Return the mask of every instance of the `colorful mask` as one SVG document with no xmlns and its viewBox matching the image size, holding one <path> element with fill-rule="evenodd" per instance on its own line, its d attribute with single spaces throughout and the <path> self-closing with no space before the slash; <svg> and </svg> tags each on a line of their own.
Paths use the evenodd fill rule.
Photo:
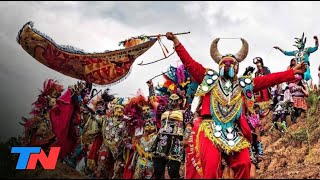
<svg viewBox="0 0 320 180">
<path fill-rule="evenodd" d="M 295 38 L 295 43 L 296 44 L 292 45 L 296 47 L 300 50 L 304 49 L 306 42 L 306 37 L 304 37 L 304 32 L 301 38 Z"/>
<path fill-rule="evenodd" d="M 120 105 L 118 105 L 118 104 L 114 106 L 114 116 L 121 117 L 123 116 L 124 108 L 124 106 Z"/>
<path fill-rule="evenodd" d="M 147 132 L 154 132 L 156 130 L 156 126 L 153 124 L 155 123 L 147 122 L 144 127 L 144 130 Z"/>
<path fill-rule="evenodd" d="M 177 106 L 179 102 L 180 97 L 178 95 L 174 93 L 175 94 L 172 94 L 169 98 L 169 106 L 172 108 Z"/>
<path fill-rule="evenodd" d="M 220 38 L 216 38 L 212 43 L 211 46 L 210 53 L 213 60 L 218 64 L 219 64 L 219 72 L 220 76 L 225 76 L 227 75 L 232 78 L 233 77 L 234 77 L 237 72 L 238 64 L 239 63 L 245 59 L 248 53 L 248 50 L 249 46 L 246 40 L 242 39 L 241 38 L 242 43 L 242 47 L 238 53 L 236 55 L 228 54 L 225 56 L 221 55 L 217 47 L 217 46 L 219 39 Z M 225 71 L 228 70 L 227 72 Z"/>
<path fill-rule="evenodd" d="M 146 116 L 150 114 L 151 110 L 152 109 L 148 106 L 144 106 L 142 107 L 143 115 L 145 115 Z"/>
<path fill-rule="evenodd" d="M 56 103 L 56 98 L 55 98 L 48 96 L 49 103 L 48 104 L 49 107 L 53 107 Z"/>
</svg>

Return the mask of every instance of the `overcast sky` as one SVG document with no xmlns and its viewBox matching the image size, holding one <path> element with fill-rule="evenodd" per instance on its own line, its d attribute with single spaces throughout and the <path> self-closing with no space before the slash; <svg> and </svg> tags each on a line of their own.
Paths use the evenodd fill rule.
<svg viewBox="0 0 320 180">
<path fill-rule="evenodd" d="M 314 46 L 313 35 L 320 35 L 319 12 L 320 2 L 0 2 L 0 21 L 1 25 L 0 34 L 0 55 L 1 105 L 2 123 L 0 127 L 1 140 L 22 133 L 22 127 L 18 123 L 22 116 L 27 116 L 31 109 L 31 103 L 35 101 L 44 81 L 49 78 L 55 78 L 66 87 L 77 81 L 48 68 L 37 61 L 24 51 L 20 45 L 16 43 L 15 39 L 20 28 L 28 21 L 34 21 L 37 29 L 54 39 L 58 44 L 75 46 L 89 52 L 98 52 L 119 49 L 118 42 L 127 38 L 144 34 L 148 35 L 159 34 L 164 34 L 169 31 L 176 32 L 192 31 L 189 35 L 179 36 L 180 40 L 192 56 L 206 67 L 217 68 L 217 66 L 210 57 L 209 48 L 213 39 L 219 37 L 241 37 L 247 40 L 250 47 L 248 56 L 240 66 L 242 74 L 244 68 L 252 64 L 252 59 L 257 56 L 262 57 L 266 66 L 273 72 L 285 70 L 289 63 L 291 57 L 285 56 L 278 51 L 272 49 L 273 45 L 277 45 L 286 50 L 295 50 L 294 43 L 294 37 L 300 37 L 304 31 L 307 38 L 307 46 Z M 163 57 L 159 44 L 155 44 L 151 49 L 137 59 L 132 68 L 132 72 L 127 79 L 111 87 L 113 93 L 123 97 L 133 95 L 140 87 L 147 95 L 147 87 L 145 83 L 148 79 L 166 70 L 169 64 L 176 65 L 180 62 L 176 53 L 167 60 L 148 66 L 142 66 L 136 65 L 142 61 L 147 62 L 158 59 Z M 241 47 L 241 41 L 237 39 L 219 41 L 219 49 L 221 53 L 236 53 Z M 310 56 L 312 76 L 317 83 L 317 69 L 320 59 L 319 50 Z M 169 40 L 163 39 L 168 49 L 172 51 L 172 44 Z"/>
</svg>

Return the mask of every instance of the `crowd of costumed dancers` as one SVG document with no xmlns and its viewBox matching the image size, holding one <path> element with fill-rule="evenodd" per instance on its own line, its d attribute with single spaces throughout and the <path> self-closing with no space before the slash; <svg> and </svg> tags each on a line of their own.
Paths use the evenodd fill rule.
<svg viewBox="0 0 320 180">
<path fill-rule="evenodd" d="M 283 67 L 283 71 L 274 73 L 265 64 L 264 60 L 260 57 L 253 58 L 253 65 L 245 68 L 244 74 L 239 74 L 240 64 L 246 57 L 250 46 L 245 39 L 241 39 L 242 45 L 241 49 L 235 54 L 220 54 L 218 47 L 219 38 L 213 40 L 210 49 L 210 54 L 213 61 L 218 64 L 218 70 L 204 67 L 191 56 L 177 36 L 169 32 L 165 37 L 173 43 L 174 49 L 183 64 L 176 66 L 169 66 L 166 72 L 161 75 L 163 83 L 154 85 L 153 78 L 146 82 L 148 93 L 138 89 L 135 96 L 127 97 L 118 97 L 109 89 L 97 90 L 92 82 L 82 81 L 64 88 L 58 81 L 51 79 L 45 81 L 37 99 L 32 105 L 31 117 L 23 118 L 24 135 L 21 142 L 25 146 L 40 146 L 47 152 L 53 147 L 60 147 L 59 161 L 71 167 L 92 178 L 115 179 L 161 179 L 165 178 L 166 171 L 171 179 L 194 178 L 221 178 L 226 169 L 230 169 L 231 176 L 235 178 L 255 178 L 255 174 L 264 155 L 261 136 L 265 135 L 265 130 L 261 123 L 268 114 L 272 114 L 273 129 L 282 134 L 287 133 L 287 115 L 294 124 L 300 115 L 307 111 L 306 98 L 311 90 L 317 88 L 310 85 L 311 76 L 309 56 L 318 49 L 318 38 L 314 36 L 316 46 L 305 48 L 306 40 L 304 36 L 295 40 L 298 50 L 286 51 L 276 46 L 284 55 L 294 56 L 287 67 Z M 184 174 L 181 174 L 180 167 L 184 165 Z"/>
</svg>

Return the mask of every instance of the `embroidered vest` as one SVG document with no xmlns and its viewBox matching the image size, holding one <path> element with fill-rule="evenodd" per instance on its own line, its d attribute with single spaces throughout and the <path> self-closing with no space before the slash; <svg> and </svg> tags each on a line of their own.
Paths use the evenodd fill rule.
<svg viewBox="0 0 320 180">
<path fill-rule="evenodd" d="M 247 107 L 250 112 L 254 113 L 253 107 L 254 103 L 253 88 L 253 81 L 251 76 L 245 76 L 239 77 L 236 81 L 237 83 L 230 84 L 231 91 L 226 91 L 226 87 L 220 82 L 219 74 L 213 70 L 207 68 L 206 74 L 195 96 L 203 96 L 208 93 L 210 93 L 210 109 L 212 117 L 212 120 L 203 120 L 199 129 L 197 138 L 199 138 L 199 132 L 204 131 L 205 135 L 226 153 L 228 154 L 231 152 L 237 152 L 245 148 L 250 146 L 250 143 L 244 138 L 238 125 L 235 121 L 240 118 L 242 111 L 243 104 Z"/>
</svg>

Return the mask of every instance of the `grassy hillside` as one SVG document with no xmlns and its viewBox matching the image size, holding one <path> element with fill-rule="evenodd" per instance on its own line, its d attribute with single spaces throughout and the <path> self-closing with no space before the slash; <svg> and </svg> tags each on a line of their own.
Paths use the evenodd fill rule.
<svg viewBox="0 0 320 180">
<path fill-rule="evenodd" d="M 302 115 L 297 121 L 298 122 L 293 125 L 288 115 L 287 119 L 288 127 L 288 133 L 281 136 L 279 132 L 270 133 L 263 137 L 262 140 L 265 148 L 265 157 L 261 164 L 261 168 L 258 172 L 258 178 L 310 178 L 320 178 L 320 110 L 319 91 L 317 92 L 311 92 L 309 97 L 307 99 L 308 105 L 308 109 L 307 113 Z M 272 115 L 268 115 L 263 122 L 264 128 L 269 129 L 272 124 L 271 119 Z"/>
</svg>

